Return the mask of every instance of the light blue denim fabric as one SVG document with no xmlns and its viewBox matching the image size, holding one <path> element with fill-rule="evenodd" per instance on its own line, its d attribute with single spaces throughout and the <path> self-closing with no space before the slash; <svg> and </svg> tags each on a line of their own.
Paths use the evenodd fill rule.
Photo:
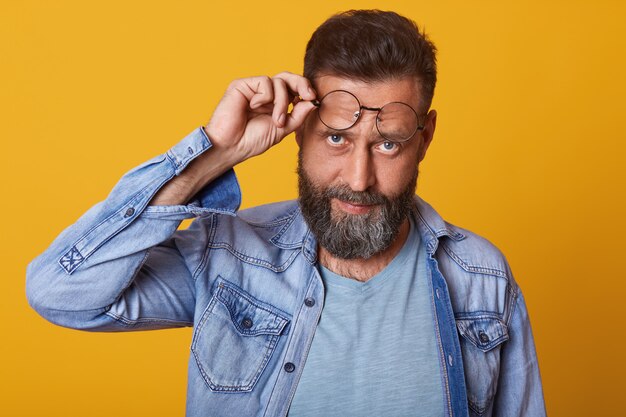
<svg viewBox="0 0 626 417">
<path fill-rule="evenodd" d="M 26 292 L 29 303 L 41 316 L 58 325 L 90 331 L 125 331 L 194 326 L 188 374 L 187 416 L 286 416 L 323 307 L 324 289 L 317 268 L 317 244 L 302 217 L 297 201 L 282 202 L 237 212 L 241 193 L 232 169 L 198 193 L 188 205 L 147 206 L 152 197 L 168 180 L 181 173 L 187 164 L 212 146 L 200 127 L 162 155 L 157 156 L 125 174 L 104 201 L 95 205 L 56 238 L 47 250 L 28 264 Z M 540 375 L 525 301 L 502 253 L 487 240 L 444 221 L 427 202 L 416 196 L 413 217 L 428 254 L 429 289 L 435 321 L 447 416 L 544 416 L 545 412 Z M 183 219 L 196 217 L 187 230 L 176 230 Z"/>
</svg>

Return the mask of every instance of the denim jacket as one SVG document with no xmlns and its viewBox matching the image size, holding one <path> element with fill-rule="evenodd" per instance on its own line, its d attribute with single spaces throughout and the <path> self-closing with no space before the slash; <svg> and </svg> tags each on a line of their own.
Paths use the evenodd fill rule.
<svg viewBox="0 0 626 417">
<path fill-rule="evenodd" d="M 64 231 L 27 268 L 27 297 L 31 306 L 46 319 L 58 325 L 90 331 L 128 331 L 193 326 L 188 375 L 187 416 L 287 416 L 323 306 L 324 287 L 316 267 L 317 245 L 301 214 L 297 201 L 287 201 L 239 211 L 240 191 L 232 169 L 204 188 L 187 205 L 147 206 L 151 199 L 166 182 L 180 174 L 189 162 L 212 146 L 200 127 L 164 153 L 126 172 L 105 200 L 95 205 Z M 446 416 L 544 416 L 545 412 L 540 375 L 525 301 L 502 253 L 487 240 L 444 221 L 431 206 L 416 196 L 412 214 L 427 252 L 429 280 Z M 187 230 L 176 230 L 182 219 L 195 218 Z"/>
</svg>

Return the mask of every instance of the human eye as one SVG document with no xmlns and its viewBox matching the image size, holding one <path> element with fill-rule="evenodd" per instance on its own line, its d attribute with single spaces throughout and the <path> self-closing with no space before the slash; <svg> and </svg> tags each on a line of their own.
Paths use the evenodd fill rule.
<svg viewBox="0 0 626 417">
<path fill-rule="evenodd" d="M 331 133 L 329 133 L 326 138 L 329 144 L 334 145 L 332 146 L 337 146 L 345 144 L 345 139 L 342 135 Z"/>
<path fill-rule="evenodd" d="M 398 152 L 400 148 L 400 146 L 398 143 L 390 141 L 383 141 L 376 145 L 377 149 L 382 152 L 389 155 L 394 154 Z"/>
</svg>

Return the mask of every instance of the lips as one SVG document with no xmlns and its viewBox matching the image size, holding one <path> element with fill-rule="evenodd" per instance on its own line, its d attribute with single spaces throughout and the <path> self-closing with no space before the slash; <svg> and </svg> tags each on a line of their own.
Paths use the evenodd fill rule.
<svg viewBox="0 0 626 417">
<path fill-rule="evenodd" d="M 333 199 L 333 203 L 335 203 L 338 208 L 343 211 L 352 214 L 365 214 L 369 212 L 377 205 L 360 204 L 356 203 L 352 203 L 337 199 Z"/>
</svg>

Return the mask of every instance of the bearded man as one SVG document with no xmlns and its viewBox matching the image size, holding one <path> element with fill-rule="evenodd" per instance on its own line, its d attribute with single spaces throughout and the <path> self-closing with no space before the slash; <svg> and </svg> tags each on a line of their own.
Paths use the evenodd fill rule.
<svg viewBox="0 0 626 417">
<path fill-rule="evenodd" d="M 253 77 L 232 81 L 207 125 L 197 129 L 166 152 L 127 172 L 108 196 L 68 228 L 27 269 L 27 293 L 30 304 L 45 318 L 59 325 L 91 331 L 125 331 L 187 326 L 194 328 L 188 374 L 187 416 L 543 416 L 545 411 L 537 359 L 524 299 L 503 255 L 485 239 L 444 221 L 431 206 L 414 194 L 420 165 L 433 138 L 437 114 L 430 108 L 436 81 L 435 46 L 412 21 L 393 12 L 360 10 L 334 15 L 317 29 L 307 45 L 303 76 L 285 72 L 272 77 Z M 240 193 L 232 167 L 263 152 L 294 131 L 298 145 L 299 199 L 238 211 Z M 176 230 L 182 219 L 197 217 L 187 230 Z"/>
</svg>

